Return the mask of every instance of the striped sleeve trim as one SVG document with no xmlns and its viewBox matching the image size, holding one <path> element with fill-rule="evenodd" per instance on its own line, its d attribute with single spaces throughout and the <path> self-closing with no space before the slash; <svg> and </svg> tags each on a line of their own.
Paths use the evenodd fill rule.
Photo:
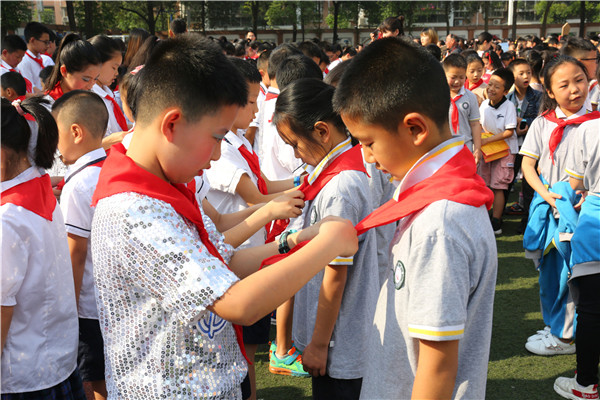
<svg viewBox="0 0 600 400">
<path fill-rule="evenodd" d="M 353 263 L 353 257 L 338 257 L 329 263 L 329 265 L 352 265 Z"/>
<path fill-rule="evenodd" d="M 417 338 L 438 340 L 446 338 L 457 337 L 464 335 L 464 324 L 452 326 L 436 327 L 409 324 L 408 329 L 411 336 Z"/>
<path fill-rule="evenodd" d="M 478 121 L 481 119 L 479 118 L 475 118 L 473 119 L 469 119 L 469 122 L 473 122 Z"/>
<path fill-rule="evenodd" d="M 536 154 L 531 153 L 521 150 L 520 150 L 519 154 L 527 156 L 533 158 L 537 160 L 539 159 L 539 155 L 534 155 Z"/>
<path fill-rule="evenodd" d="M 571 177 L 579 180 L 583 180 L 584 176 L 576 173 L 576 172 L 573 171 L 568 169 L 569 168 L 565 168 L 565 172 Z"/>
</svg>

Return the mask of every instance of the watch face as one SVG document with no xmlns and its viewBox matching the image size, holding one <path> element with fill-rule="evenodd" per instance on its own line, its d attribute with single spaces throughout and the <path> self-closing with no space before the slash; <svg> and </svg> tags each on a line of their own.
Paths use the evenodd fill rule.
<svg viewBox="0 0 600 400">
<path fill-rule="evenodd" d="M 402 288 L 404 284 L 405 278 L 405 269 L 403 263 L 399 260 L 393 270 L 394 277 L 394 283 L 396 290 L 398 290 Z"/>
</svg>

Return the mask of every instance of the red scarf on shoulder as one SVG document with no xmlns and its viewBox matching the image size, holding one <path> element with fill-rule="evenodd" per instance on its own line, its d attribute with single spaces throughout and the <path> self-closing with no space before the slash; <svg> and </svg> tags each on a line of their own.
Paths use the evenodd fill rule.
<svg viewBox="0 0 600 400">
<path fill-rule="evenodd" d="M 556 116 L 556 110 L 552 110 L 542 116 L 548 120 L 557 124 L 557 127 L 552 131 L 551 136 L 549 141 L 550 157 L 554 165 L 554 153 L 561 141 L 563 136 L 565 127 L 569 125 L 578 125 L 584 122 L 595 119 L 600 118 L 600 111 L 595 111 L 591 112 L 579 117 L 568 120 L 569 119 L 561 119 Z"/>
<path fill-rule="evenodd" d="M 138 166 L 131 158 L 127 157 L 125 148 L 121 143 L 111 146 L 111 151 L 104 162 L 92 200 L 92 206 L 96 206 L 97 202 L 102 199 L 119 193 L 134 192 L 167 202 L 174 208 L 176 212 L 193 223 L 196 227 L 202 242 L 211 255 L 227 265 L 210 239 L 203 222 L 202 217 L 194 192 L 190 191 L 185 184 L 172 184 L 162 179 Z M 243 343 L 242 332 L 243 327 L 233 324 L 240 349 L 244 357 L 248 360 Z"/>
<path fill-rule="evenodd" d="M 60 85 L 60 80 L 54 87 L 53 89 L 47 91 L 46 94 L 48 95 L 55 100 L 56 100 L 61 97 L 64 93 L 61 86 Z"/>
<path fill-rule="evenodd" d="M 485 184 L 483 180 L 476 172 L 476 166 L 472 154 L 467 147 L 463 146 L 461 150 L 432 175 L 402 192 L 397 199 L 392 199 L 375 210 L 354 227 L 359 235 L 373 228 L 389 224 L 422 210 L 434 202 L 441 200 L 447 200 L 475 207 L 479 207 L 485 204 L 488 210 L 492 207 L 494 197 L 492 192 Z M 289 253 L 276 255 L 264 260 L 262 265 L 271 265 L 302 248 L 307 242 L 302 242 L 296 246 Z"/>
<path fill-rule="evenodd" d="M 52 216 L 56 206 L 57 202 L 52 190 L 50 177 L 47 173 L 39 177 L 35 178 L 12 187 L 2 192 L 0 200 L 0 206 L 8 203 L 20 206 L 36 214 L 49 221 L 52 221 Z"/>
</svg>

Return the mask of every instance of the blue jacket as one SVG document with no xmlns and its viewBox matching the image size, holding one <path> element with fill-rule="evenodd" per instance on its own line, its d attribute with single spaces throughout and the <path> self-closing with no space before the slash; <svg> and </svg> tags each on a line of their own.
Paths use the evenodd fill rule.
<svg viewBox="0 0 600 400">
<path fill-rule="evenodd" d="M 529 127 L 532 121 L 539 115 L 540 101 L 541 103 L 542 92 L 535 90 L 530 87 L 527 87 L 526 93 L 521 106 L 521 112 L 516 116 L 522 118 L 527 119 Z M 505 97 L 510 101 L 517 107 L 517 101 L 516 90 L 514 90 Z"/>
</svg>

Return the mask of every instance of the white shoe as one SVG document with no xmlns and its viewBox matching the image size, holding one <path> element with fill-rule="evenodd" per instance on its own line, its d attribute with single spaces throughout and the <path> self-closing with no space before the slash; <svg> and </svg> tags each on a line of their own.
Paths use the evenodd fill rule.
<svg viewBox="0 0 600 400">
<path fill-rule="evenodd" d="M 543 336 L 547 333 L 550 333 L 551 328 L 549 326 L 545 326 L 543 330 L 539 330 L 533 335 L 527 338 L 527 342 L 538 340 L 540 340 L 542 336 Z"/>
<path fill-rule="evenodd" d="M 578 384 L 575 376 L 574 378 L 558 377 L 555 381 L 554 386 L 554 390 L 561 396 L 565 398 L 574 400 L 587 399 L 599 399 L 598 388 L 597 384 L 584 387 Z"/>
<path fill-rule="evenodd" d="M 526 349 L 532 353 L 539 355 L 554 355 L 575 354 L 576 350 L 576 346 L 574 342 L 569 343 L 565 343 L 555 336 L 548 332 L 547 334 L 542 336 L 540 340 L 534 340 L 525 344 Z"/>
</svg>

